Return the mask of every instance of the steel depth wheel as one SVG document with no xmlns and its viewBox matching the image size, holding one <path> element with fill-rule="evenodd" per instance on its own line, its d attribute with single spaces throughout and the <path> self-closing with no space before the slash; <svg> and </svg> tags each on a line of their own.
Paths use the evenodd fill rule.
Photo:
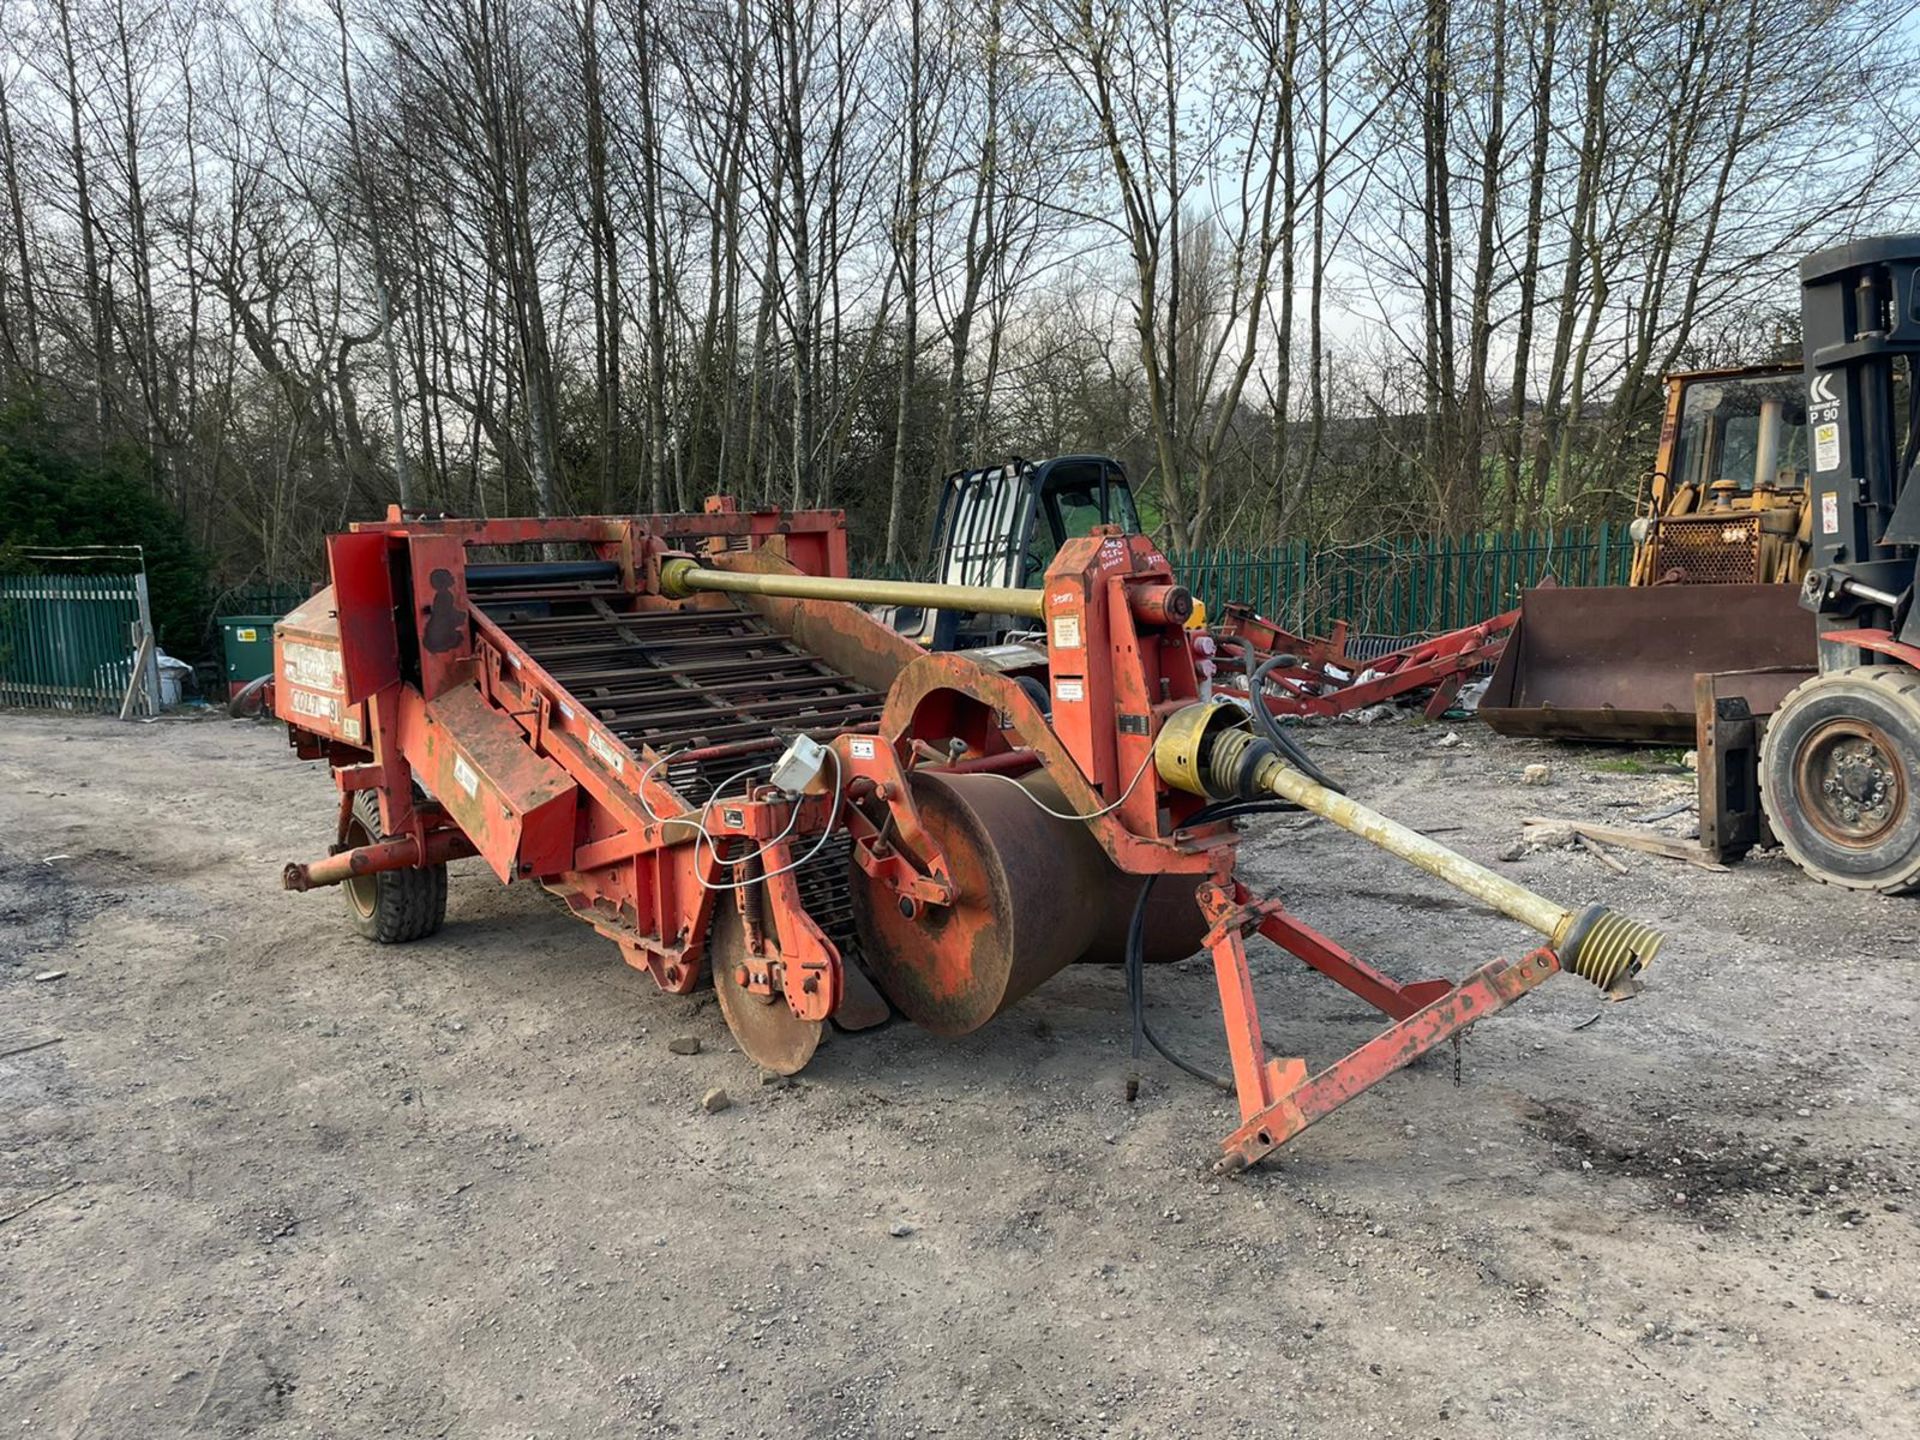
<svg viewBox="0 0 1920 1440">
<path fill-rule="evenodd" d="M 746 971 L 756 966 L 764 968 L 766 962 L 753 954 L 748 945 L 746 928 L 732 894 L 724 891 L 716 896 L 707 943 L 710 973 L 722 1014 L 740 1050 L 761 1067 L 778 1075 L 793 1075 L 805 1067 L 821 1040 L 826 1024 L 796 1016 L 782 994 L 762 995 L 747 988 Z M 764 922 L 772 934 L 770 918 Z"/>
<path fill-rule="evenodd" d="M 351 878 L 341 884 L 357 932 L 382 944 L 411 942 L 434 934 L 444 922 L 447 898 L 447 871 L 443 865 L 383 871 Z M 347 828 L 346 844 L 353 849 L 376 843 L 381 838 L 378 800 L 371 790 L 356 794 Z"/>
<path fill-rule="evenodd" d="M 1793 860 L 1822 882 L 1890 894 L 1920 888 L 1920 809 L 1915 793 L 1920 764 L 1920 674 L 1905 666 L 1877 665 L 1834 671 L 1805 682 L 1786 697 L 1768 725 L 1761 747 L 1761 798 L 1771 829 Z"/>
</svg>

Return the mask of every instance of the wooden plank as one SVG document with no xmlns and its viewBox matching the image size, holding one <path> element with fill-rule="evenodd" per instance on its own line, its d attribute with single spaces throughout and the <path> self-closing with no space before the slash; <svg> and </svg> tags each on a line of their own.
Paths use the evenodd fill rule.
<svg viewBox="0 0 1920 1440">
<path fill-rule="evenodd" d="M 1685 841 L 1651 832 L 1570 819 L 1532 816 L 1523 820 L 1524 826 L 1557 826 L 1570 828 L 1578 835 L 1624 848 L 1683 861 L 1704 869 L 1727 873 L 1729 868 L 1712 860 L 1706 850 L 1695 841 Z"/>
<path fill-rule="evenodd" d="M 123 722 L 130 718 L 135 699 L 146 677 L 148 663 L 152 656 L 154 644 L 153 636 L 149 633 L 143 637 L 130 672 L 128 684 L 120 706 L 119 717 Z M 159 698 L 156 693 L 152 699 L 157 714 L 159 706 Z"/>
<path fill-rule="evenodd" d="M 1628 867 L 1593 839 L 1585 834 L 1578 834 L 1577 838 L 1584 849 L 1616 873 L 1623 875 L 1629 873 Z"/>
</svg>

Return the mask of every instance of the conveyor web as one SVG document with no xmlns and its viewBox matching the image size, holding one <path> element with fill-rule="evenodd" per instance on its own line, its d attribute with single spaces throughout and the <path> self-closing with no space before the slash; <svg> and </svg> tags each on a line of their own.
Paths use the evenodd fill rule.
<svg viewBox="0 0 1920 1440">
<path fill-rule="evenodd" d="M 761 777 L 791 737 L 870 728 L 877 722 L 884 697 L 839 672 L 752 613 L 738 608 L 635 611 L 617 585 L 586 583 L 541 583 L 530 578 L 470 587 L 472 601 L 586 710 L 594 715 L 639 757 L 723 748 L 726 753 L 662 764 L 657 774 L 692 805 L 704 805 L 718 795 L 738 793 Z M 848 961 L 860 961 L 848 889 L 849 843 L 842 833 L 828 841 L 795 875 L 806 911 Z"/>
</svg>

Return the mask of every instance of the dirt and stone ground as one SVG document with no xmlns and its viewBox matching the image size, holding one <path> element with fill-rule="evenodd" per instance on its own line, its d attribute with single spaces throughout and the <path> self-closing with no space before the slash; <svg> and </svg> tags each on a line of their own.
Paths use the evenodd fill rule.
<svg viewBox="0 0 1920 1440">
<path fill-rule="evenodd" d="M 1128 1105 L 1122 975 L 1104 966 L 1071 970 L 975 1037 L 946 1043 L 904 1025 L 832 1042 L 794 1085 L 760 1085 L 708 998 L 667 998 L 541 893 L 458 866 L 445 932 L 417 946 L 378 949 L 350 933 L 337 896 L 281 893 L 279 865 L 323 850 L 334 792 L 270 727 L 216 719 L 148 725 L 11 715 L 0 729 L 0 1282 L 0 1434 L 64 1436 L 1199 1436 L 1904 1437 L 1920 1434 L 1920 1272 L 1915 1023 L 1917 905 L 1821 889 L 1772 856 L 1719 875 L 1632 853 L 1621 876 L 1580 850 L 1540 850 L 1508 866 L 1532 885 L 1662 920 L 1672 937 L 1643 997 L 1599 1013 L 1593 991 L 1565 976 L 1470 1035 L 1458 1081 L 1444 1054 L 1389 1080 L 1240 1180 L 1209 1173 L 1231 1102 L 1155 1061 Z M 1401 723 L 1320 729 L 1311 738 L 1358 795 L 1490 862 L 1534 813 L 1625 823 L 1686 792 L 1685 779 L 1612 756 Z M 1271 821 L 1247 847 L 1252 878 L 1397 976 L 1458 975 L 1526 935 L 1327 826 Z M 1276 1046 L 1323 1062 L 1364 1038 L 1376 1023 L 1354 1000 L 1261 947 L 1257 981 Z M 1150 1003 L 1163 1034 L 1194 1057 L 1224 1063 L 1209 970 L 1192 962 L 1150 974 Z M 736 1103 L 715 1115 L 699 1103 L 717 1085 Z M 1550 784 L 1522 785 L 1525 765 L 1545 761 Z"/>
</svg>

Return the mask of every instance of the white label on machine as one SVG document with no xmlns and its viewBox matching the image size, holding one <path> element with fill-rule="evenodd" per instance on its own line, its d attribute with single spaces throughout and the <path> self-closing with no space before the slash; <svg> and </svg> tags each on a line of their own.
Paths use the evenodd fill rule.
<svg viewBox="0 0 1920 1440">
<path fill-rule="evenodd" d="M 849 737 L 849 753 L 855 760 L 874 760 L 877 754 L 876 741 L 869 737 Z"/>
<path fill-rule="evenodd" d="M 1082 644 L 1080 618 L 1075 614 L 1056 615 L 1052 621 L 1052 643 L 1055 648 L 1060 649 L 1080 648 Z"/>
<path fill-rule="evenodd" d="M 558 707 L 562 715 L 565 719 L 570 721 L 575 718 L 575 712 L 572 707 L 564 702 L 561 702 Z"/>
<path fill-rule="evenodd" d="M 456 753 L 453 764 L 453 774 L 456 784 L 471 798 L 476 797 L 479 780 L 477 770 L 462 756 Z"/>
<path fill-rule="evenodd" d="M 288 641 L 282 646 L 282 677 L 293 684 L 319 690 L 342 691 L 345 687 L 341 652 L 336 648 L 295 641 Z"/>
<path fill-rule="evenodd" d="M 1840 528 L 1838 499 L 1837 495 L 1831 492 L 1822 493 L 1820 504 L 1822 534 L 1837 534 Z"/>
<path fill-rule="evenodd" d="M 587 742 L 589 750 L 603 762 L 606 766 L 617 774 L 624 773 L 624 757 L 596 730 L 588 733 Z"/>
<path fill-rule="evenodd" d="M 1830 472 L 1840 469 L 1839 427 L 1836 423 L 1829 422 L 1817 425 L 1814 432 L 1816 469 L 1820 472 Z"/>
<path fill-rule="evenodd" d="M 1056 699 L 1065 702 L 1083 702 L 1085 698 L 1085 684 L 1079 679 L 1062 679 L 1057 682 L 1055 688 Z"/>
<path fill-rule="evenodd" d="M 289 685 L 288 690 L 288 701 L 290 709 L 296 714 L 319 720 L 331 725 L 337 725 L 339 720 L 339 701 L 336 696 L 321 694 Z"/>
</svg>

